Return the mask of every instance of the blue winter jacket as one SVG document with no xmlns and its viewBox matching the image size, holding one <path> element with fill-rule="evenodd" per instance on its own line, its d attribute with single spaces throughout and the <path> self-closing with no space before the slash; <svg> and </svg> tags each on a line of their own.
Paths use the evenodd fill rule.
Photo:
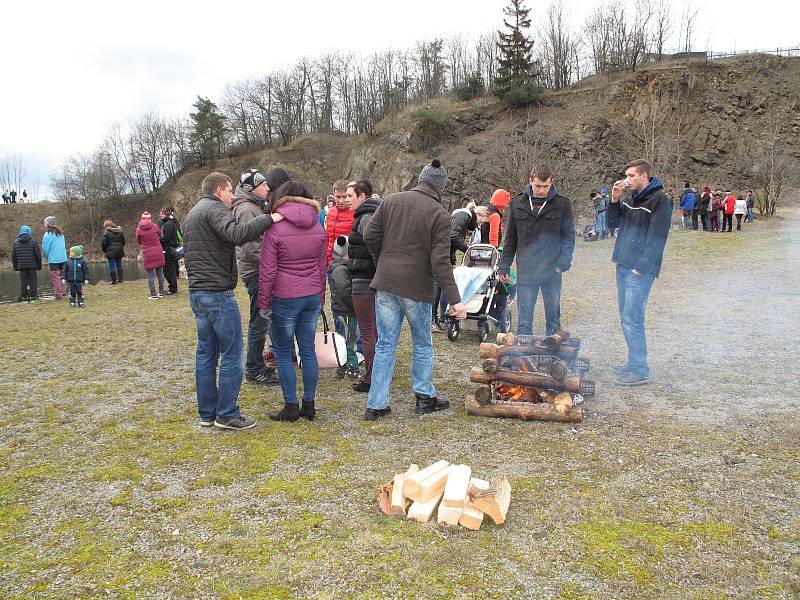
<svg viewBox="0 0 800 600">
<path fill-rule="evenodd" d="M 69 258 L 66 262 L 64 273 L 64 279 L 68 282 L 75 282 L 79 283 L 88 282 L 90 279 L 88 266 L 83 257 L 77 258 Z"/>
<path fill-rule="evenodd" d="M 693 211 L 695 207 L 696 201 L 696 194 L 690 189 L 685 189 L 680 201 L 679 208 L 688 211 Z"/>
<path fill-rule="evenodd" d="M 59 235 L 53 232 L 46 232 L 42 238 L 41 247 L 49 264 L 60 264 L 67 262 L 67 252 L 65 239 L 63 235 Z"/>
</svg>

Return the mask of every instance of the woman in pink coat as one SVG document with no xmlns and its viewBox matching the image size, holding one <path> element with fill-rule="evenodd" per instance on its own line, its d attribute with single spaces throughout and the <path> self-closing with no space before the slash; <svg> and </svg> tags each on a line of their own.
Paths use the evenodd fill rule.
<svg viewBox="0 0 800 600">
<path fill-rule="evenodd" d="M 152 220 L 149 212 L 144 212 L 138 225 L 135 236 L 137 241 L 141 247 L 144 266 L 147 273 L 150 293 L 150 299 L 157 299 L 164 296 L 164 281 L 163 268 L 165 264 L 164 254 L 160 241 L 160 229 Z M 157 275 L 158 281 L 158 292 L 156 292 L 154 279 Z"/>
</svg>

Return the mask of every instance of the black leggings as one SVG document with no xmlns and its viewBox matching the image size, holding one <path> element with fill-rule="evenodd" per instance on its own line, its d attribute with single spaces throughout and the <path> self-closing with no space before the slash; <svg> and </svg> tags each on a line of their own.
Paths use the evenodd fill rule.
<svg viewBox="0 0 800 600">
<path fill-rule="evenodd" d="M 37 271 L 34 269 L 22 269 L 19 271 L 20 275 L 20 300 L 33 299 L 37 299 Z"/>
</svg>

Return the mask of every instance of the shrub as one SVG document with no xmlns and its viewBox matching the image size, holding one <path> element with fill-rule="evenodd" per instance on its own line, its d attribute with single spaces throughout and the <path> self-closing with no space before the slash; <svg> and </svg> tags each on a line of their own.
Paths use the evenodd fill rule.
<svg viewBox="0 0 800 600">
<path fill-rule="evenodd" d="M 513 84 L 505 88 L 499 89 L 494 93 L 508 106 L 512 108 L 519 108 L 539 104 L 541 100 L 541 89 L 534 83 L 530 81 L 522 83 Z"/>
<path fill-rule="evenodd" d="M 468 101 L 483 95 L 485 91 L 485 87 L 483 79 L 479 73 L 473 73 L 472 75 L 468 76 L 462 84 L 458 85 L 453 88 L 454 93 L 457 99 L 461 101 Z"/>
</svg>

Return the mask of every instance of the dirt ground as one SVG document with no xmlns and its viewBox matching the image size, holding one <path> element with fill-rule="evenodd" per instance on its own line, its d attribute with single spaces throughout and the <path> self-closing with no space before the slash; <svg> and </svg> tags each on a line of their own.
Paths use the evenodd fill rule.
<svg viewBox="0 0 800 600">
<path fill-rule="evenodd" d="M 147 302 L 144 282 L 93 286 L 83 311 L 55 302 L 0 307 L 0 407 L 7 420 L 0 432 L 0 596 L 7 598 L 135 597 L 140 598 L 794 598 L 800 596 L 800 394 L 798 390 L 800 291 L 800 209 L 786 209 L 780 218 L 745 226 L 741 233 L 711 234 L 672 229 L 661 278 L 655 283 L 648 307 L 648 328 L 653 384 L 637 388 L 615 388 L 608 368 L 624 359 L 610 258 L 613 241 L 577 242 L 573 269 L 564 277 L 563 324 L 581 339 L 598 387 L 581 424 L 528 423 L 466 416 L 463 406 L 469 368 L 479 364 L 477 334 L 467 331 L 456 344 L 435 333 L 437 390 L 454 404 L 451 411 L 420 417 L 413 414 L 407 334 L 402 340 L 392 395 L 393 416 L 374 424 L 361 420 L 366 399 L 327 372 L 320 381 L 318 421 L 276 425 L 266 418 L 281 402 L 279 390 L 242 386 L 242 410 L 260 422 L 251 432 L 202 431 L 197 423 L 193 376 L 194 324 L 184 287 L 179 296 Z M 507 473 L 514 491 L 506 525 L 485 524 L 479 532 L 385 518 L 374 501 L 377 487 L 413 462 L 423 466 L 439 459 L 469 463 L 478 477 Z"/>
</svg>

